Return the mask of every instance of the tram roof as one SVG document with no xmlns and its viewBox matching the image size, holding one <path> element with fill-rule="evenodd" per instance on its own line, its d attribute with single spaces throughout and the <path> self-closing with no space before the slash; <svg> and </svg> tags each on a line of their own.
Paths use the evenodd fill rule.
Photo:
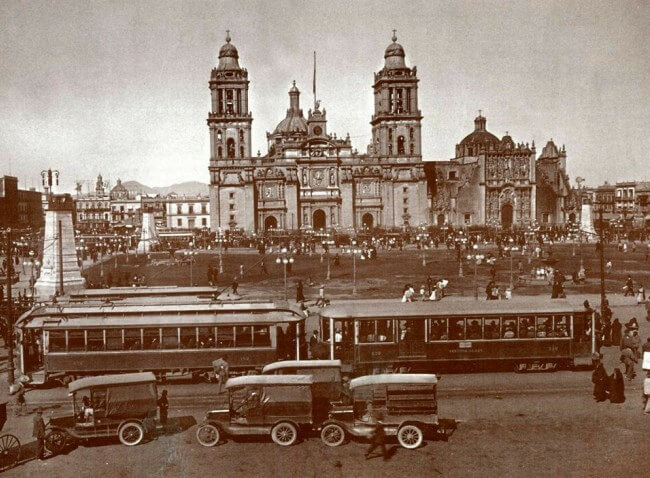
<svg viewBox="0 0 650 478">
<path fill-rule="evenodd" d="M 206 295 L 214 294 L 217 290 L 211 287 L 196 287 L 162 286 L 149 286 L 145 287 L 113 287 L 105 289 L 83 289 L 72 292 L 68 295 L 73 299 L 86 298 L 101 298 L 114 296 L 133 297 L 158 296 L 170 295 L 179 296 L 185 295 L 189 296 Z"/>
<path fill-rule="evenodd" d="M 447 298 L 440 301 L 425 301 L 404 303 L 397 300 L 363 300 L 327 306 L 320 313 L 321 317 L 338 319 L 391 317 L 399 318 L 407 316 L 470 315 L 482 315 L 546 313 L 572 313 L 581 312 L 585 309 L 572 304 L 564 299 L 550 299 L 546 297 L 521 297 L 516 299 L 491 301 L 470 299 L 460 300 L 453 298 Z"/>
<path fill-rule="evenodd" d="M 349 387 L 351 390 L 362 386 L 390 384 L 437 384 L 437 376 L 434 374 L 377 374 L 375 375 L 369 375 L 355 378 L 350 381 L 350 385 Z"/>
<path fill-rule="evenodd" d="M 107 375 L 88 377 L 82 378 L 69 383 L 68 387 L 71 394 L 79 390 L 90 388 L 95 386 L 110 385 L 119 385 L 140 383 L 155 382 L 156 380 L 155 375 L 151 372 L 143 372 L 139 373 L 134 373 Z"/>
<path fill-rule="evenodd" d="M 228 379 L 225 385 L 226 389 L 250 385 L 311 385 L 313 382 L 313 378 L 309 375 L 247 375 Z"/>
<path fill-rule="evenodd" d="M 262 309 L 229 309 L 211 305 L 211 307 L 186 306 L 180 307 L 161 306 L 148 308 L 144 307 L 105 306 L 101 307 L 51 306 L 35 309 L 26 313 L 18 320 L 17 325 L 32 328 L 40 328 L 47 324 L 52 326 L 65 328 L 111 326 L 117 327 L 168 326 L 186 326 L 202 325 L 209 326 L 223 324 L 258 324 L 278 322 L 291 323 L 305 320 L 305 316 L 290 308 Z"/>
<path fill-rule="evenodd" d="M 337 368 L 341 368 L 342 364 L 341 360 L 288 360 L 271 363 L 263 367 L 262 374 L 265 374 L 277 370 L 288 368 L 324 368 L 328 367 Z"/>
</svg>

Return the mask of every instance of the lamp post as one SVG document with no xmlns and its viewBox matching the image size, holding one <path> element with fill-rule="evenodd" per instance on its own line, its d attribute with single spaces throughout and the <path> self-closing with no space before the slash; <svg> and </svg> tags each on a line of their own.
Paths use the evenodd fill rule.
<svg viewBox="0 0 650 478">
<path fill-rule="evenodd" d="M 363 254 L 363 250 L 357 247 L 357 242 L 353 240 L 350 247 L 344 250 L 344 252 L 352 255 L 353 261 L 353 292 L 352 290 L 353 295 L 357 295 L 356 274 L 356 257 L 358 253 L 362 261 L 366 258 Z"/>
<path fill-rule="evenodd" d="M 327 271 L 326 280 L 329 281 L 331 277 L 330 253 L 330 249 L 335 243 L 335 241 L 331 240 L 324 240 L 321 244 L 327 248 Z"/>
<path fill-rule="evenodd" d="M 510 262 L 510 290 L 512 291 L 514 287 L 513 276 L 513 253 L 519 251 L 519 247 L 515 245 L 512 244 L 512 237 L 511 240 L 511 246 L 507 246 L 503 249 L 509 252 Z"/>
<path fill-rule="evenodd" d="M 467 255 L 467 259 L 474 262 L 474 290 L 475 300 L 478 300 L 478 291 L 477 272 L 478 266 L 482 261 L 484 259 L 484 255 L 478 253 L 478 245 L 474 244 L 473 248 L 474 254 Z"/>
<path fill-rule="evenodd" d="M 287 248 L 282 248 L 280 251 L 280 256 L 276 258 L 276 264 L 283 264 L 284 278 L 284 284 L 285 300 L 288 300 L 287 277 L 287 264 L 294 264 L 294 259 L 289 252 Z"/>
<path fill-rule="evenodd" d="M 420 248 L 422 253 L 422 267 L 426 267 L 425 245 L 425 241 L 428 237 L 428 234 L 422 233 L 421 233 L 416 236 L 416 238 L 420 244 Z"/>
<path fill-rule="evenodd" d="M 219 245 L 219 274 L 223 274 L 224 270 L 223 261 L 223 244 L 225 241 L 225 237 L 222 232 L 220 228 L 216 236 L 215 240 Z"/>
<path fill-rule="evenodd" d="M 30 284 L 32 304 L 34 302 L 35 288 L 35 278 L 34 269 L 40 266 L 40 262 L 34 258 L 35 254 L 33 250 L 29 250 L 29 257 L 30 257 L 29 261 L 23 261 L 23 269 L 25 265 L 31 265 L 30 276 Z"/>
<path fill-rule="evenodd" d="M 193 242 L 190 242 L 189 245 L 190 249 L 185 251 L 184 252 L 184 256 L 189 257 L 190 265 L 190 286 L 193 286 L 193 267 L 194 257 L 197 253 L 193 248 Z"/>
<path fill-rule="evenodd" d="M 462 237 L 454 239 L 456 242 L 457 256 L 459 263 L 459 277 L 463 277 L 464 274 L 463 269 L 463 263 L 462 250 L 463 246 L 467 243 L 467 238 L 463 237 Z M 476 249 L 479 246 L 475 245 Z"/>
</svg>

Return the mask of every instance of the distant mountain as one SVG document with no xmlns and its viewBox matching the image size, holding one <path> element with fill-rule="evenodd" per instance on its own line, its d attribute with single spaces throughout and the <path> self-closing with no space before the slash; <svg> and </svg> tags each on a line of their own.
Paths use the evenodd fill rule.
<svg viewBox="0 0 650 478">
<path fill-rule="evenodd" d="M 201 195 L 206 197 L 209 193 L 209 189 L 207 184 L 196 181 L 190 181 L 159 187 L 150 187 L 135 181 L 127 181 L 122 183 L 127 189 L 129 191 L 135 194 L 157 194 L 164 196 L 173 193 L 180 196 L 196 196 Z"/>
</svg>

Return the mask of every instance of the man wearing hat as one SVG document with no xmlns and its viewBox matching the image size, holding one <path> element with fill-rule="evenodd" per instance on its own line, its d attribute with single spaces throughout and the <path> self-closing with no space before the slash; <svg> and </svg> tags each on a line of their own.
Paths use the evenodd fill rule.
<svg viewBox="0 0 650 478">
<path fill-rule="evenodd" d="M 38 457 L 41 461 L 45 459 L 45 450 L 44 446 L 45 436 L 45 431 L 46 429 L 42 414 L 43 414 L 42 408 L 38 407 L 36 410 L 36 414 L 33 419 L 33 432 L 32 436 L 37 439 L 37 447 Z"/>
</svg>

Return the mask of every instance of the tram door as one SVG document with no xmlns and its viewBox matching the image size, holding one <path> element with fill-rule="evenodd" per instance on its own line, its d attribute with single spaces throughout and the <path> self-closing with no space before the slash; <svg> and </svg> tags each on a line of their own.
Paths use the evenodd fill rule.
<svg viewBox="0 0 650 478">
<path fill-rule="evenodd" d="M 399 327 L 398 335 L 399 345 L 399 356 L 403 357 L 412 356 L 425 356 L 425 320 L 419 319 L 421 320 L 399 320 Z"/>
</svg>

